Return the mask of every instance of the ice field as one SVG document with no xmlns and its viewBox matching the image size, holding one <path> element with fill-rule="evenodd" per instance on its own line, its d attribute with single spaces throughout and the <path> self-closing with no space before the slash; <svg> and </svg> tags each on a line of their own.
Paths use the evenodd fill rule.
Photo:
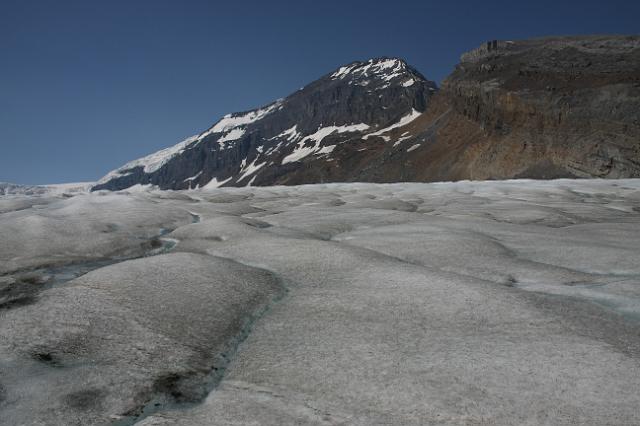
<svg viewBox="0 0 640 426">
<path fill-rule="evenodd" d="M 372 184 L 343 184 L 174 191 L 149 190 L 0 197 L 0 425 L 281 425 L 285 424 L 344 425 L 577 424 L 640 425 L 640 180 L 491 181 L 487 182 Z"/>
</svg>

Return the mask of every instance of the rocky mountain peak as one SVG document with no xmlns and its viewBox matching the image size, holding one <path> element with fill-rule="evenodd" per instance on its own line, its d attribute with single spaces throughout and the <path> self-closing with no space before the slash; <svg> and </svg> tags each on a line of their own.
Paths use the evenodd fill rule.
<svg viewBox="0 0 640 426">
<path fill-rule="evenodd" d="M 393 84 L 398 83 L 404 87 L 408 87 L 412 85 L 417 81 L 426 81 L 426 79 L 418 72 L 407 64 L 404 60 L 397 58 L 388 58 L 384 57 L 371 59 L 367 61 L 357 61 L 341 67 L 329 76 L 333 80 L 340 80 L 345 81 L 349 84 L 353 84 L 363 86 L 368 86 L 373 82 L 384 82 L 383 87 Z"/>
<path fill-rule="evenodd" d="M 366 141 L 369 134 L 380 139 L 389 127 L 393 129 L 416 118 L 427 106 L 429 98 L 437 89 L 435 83 L 428 80 L 404 61 L 397 58 L 377 58 L 345 65 L 288 96 L 263 107 L 239 113 L 227 114 L 207 130 L 176 145 L 131 162 L 107 174 L 93 189 L 123 189 L 138 184 L 170 189 L 183 189 L 201 186 L 271 184 L 274 180 L 288 184 L 290 176 L 301 174 L 298 179 L 306 180 L 303 172 L 310 162 L 320 161 L 331 166 L 347 141 Z"/>
</svg>

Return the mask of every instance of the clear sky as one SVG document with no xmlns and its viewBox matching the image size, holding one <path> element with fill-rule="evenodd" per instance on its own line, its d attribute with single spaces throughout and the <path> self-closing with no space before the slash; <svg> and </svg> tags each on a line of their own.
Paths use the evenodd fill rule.
<svg viewBox="0 0 640 426">
<path fill-rule="evenodd" d="M 0 0 L 0 181 L 34 184 L 95 180 L 123 163 L 176 143 L 209 127 L 225 113 L 250 109 L 285 96 L 340 65 L 372 57 L 401 56 L 430 79 L 440 82 L 452 69 L 461 54 L 488 39 L 516 39 L 540 36 L 601 33 L 640 34 L 640 1 L 629 0 L 587 1 L 509 1 L 399 0 L 389 1 L 331 0 L 243 1 L 159 0 L 62 0 L 58 1 Z"/>
</svg>

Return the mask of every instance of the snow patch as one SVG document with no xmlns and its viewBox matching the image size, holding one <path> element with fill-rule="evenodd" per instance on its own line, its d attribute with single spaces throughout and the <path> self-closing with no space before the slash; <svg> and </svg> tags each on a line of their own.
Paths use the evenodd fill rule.
<svg viewBox="0 0 640 426">
<path fill-rule="evenodd" d="M 298 146 L 292 153 L 288 155 L 283 159 L 281 164 L 285 164 L 298 161 L 303 158 L 316 152 L 318 146 L 307 147 L 298 145 Z"/>
<path fill-rule="evenodd" d="M 303 143 L 308 140 L 312 140 L 319 143 L 325 138 L 330 135 L 334 133 L 343 133 L 364 131 L 368 129 L 370 126 L 361 122 L 360 124 L 355 124 L 340 126 L 334 126 L 322 127 L 318 129 L 315 133 L 307 136 L 302 139 L 299 143 Z"/>
<path fill-rule="evenodd" d="M 222 181 L 218 181 L 216 176 L 214 178 L 201 188 L 204 189 L 208 189 L 217 188 L 228 182 L 233 178 L 231 177 L 230 177 Z"/>
<path fill-rule="evenodd" d="M 290 128 L 271 138 L 270 139 L 270 140 L 279 139 L 285 139 L 288 141 L 292 141 L 296 139 L 301 136 L 302 136 L 297 130 L 297 125 L 294 125 L 294 126 Z"/>
<path fill-rule="evenodd" d="M 320 150 L 319 146 L 321 141 L 328 136 L 335 133 L 342 133 L 355 132 L 367 130 L 370 126 L 361 122 L 360 124 L 355 124 L 340 126 L 335 126 L 321 127 L 314 133 L 305 137 L 299 142 L 293 152 L 287 156 L 282 160 L 282 164 L 285 164 L 297 161 Z M 314 146 L 304 146 L 306 141 L 314 141 Z"/>
<path fill-rule="evenodd" d="M 221 146 L 224 145 L 224 142 L 236 140 L 242 137 L 245 133 L 245 129 L 239 128 L 235 128 L 230 131 L 218 139 L 218 142 Z"/>
<path fill-rule="evenodd" d="M 340 67 L 337 71 L 332 74 L 331 77 L 333 79 L 338 79 L 338 78 L 342 79 L 348 75 L 352 70 L 358 67 L 358 63 L 354 65 L 348 66 L 344 66 Z"/>
<path fill-rule="evenodd" d="M 407 136 L 404 136 L 404 135 L 398 139 L 393 145 L 393 147 L 395 147 L 405 140 L 413 138 L 412 137 L 411 135 Z"/>
<path fill-rule="evenodd" d="M 270 113 L 282 107 L 283 100 L 280 99 L 275 102 L 265 107 L 244 113 L 236 114 L 227 114 L 212 127 L 198 136 L 199 140 L 203 139 L 213 133 L 224 133 L 229 132 L 218 141 L 222 142 L 230 140 L 236 140 L 244 134 L 244 130 L 240 133 L 238 128 L 258 121 Z"/>
<path fill-rule="evenodd" d="M 237 182 L 241 181 L 252 174 L 256 172 L 265 165 L 267 164 L 266 161 L 258 165 L 256 165 L 256 163 L 258 159 L 257 158 L 247 166 L 243 166 L 240 171 L 241 175 L 238 177 Z M 246 164 L 246 158 L 242 163 Z"/>
<path fill-rule="evenodd" d="M 247 125 L 255 122 L 261 119 L 282 105 L 282 100 L 280 100 L 264 108 L 253 110 L 243 114 L 233 115 L 235 114 L 227 114 L 217 123 L 210 129 L 202 134 L 199 138 L 203 138 L 207 135 L 213 133 L 222 133 L 238 127 Z"/>
<path fill-rule="evenodd" d="M 357 63 L 341 67 L 331 75 L 331 80 L 344 79 L 349 76 L 356 78 L 376 77 L 387 82 L 406 73 L 407 67 L 405 63 L 398 59 L 371 59 L 366 62 Z M 360 85 L 366 85 L 369 81 L 357 83 Z"/>
<path fill-rule="evenodd" d="M 335 149 L 336 145 L 328 145 L 330 146 L 325 146 L 320 149 L 317 153 L 318 154 L 327 154 L 331 153 Z"/>
<path fill-rule="evenodd" d="M 267 149 L 267 150 L 265 153 L 266 156 L 271 155 L 271 154 L 279 149 L 283 143 L 283 141 L 280 141 L 278 144 Z"/>
<path fill-rule="evenodd" d="M 185 183 L 187 181 L 192 181 L 199 177 L 202 173 L 202 171 L 199 172 L 195 175 L 191 177 L 184 179 Z"/>
<path fill-rule="evenodd" d="M 367 139 L 372 136 L 379 136 L 392 130 L 397 128 L 402 127 L 410 123 L 423 114 L 413 108 L 412 111 L 407 115 L 403 117 L 396 123 L 388 127 L 382 129 L 376 132 L 365 135 L 362 139 Z"/>
<path fill-rule="evenodd" d="M 121 190 L 121 192 L 130 193 L 149 192 L 147 191 L 153 190 L 158 188 L 157 186 L 150 184 L 146 184 L 144 185 L 140 184 L 136 184 L 125 189 Z"/>
</svg>

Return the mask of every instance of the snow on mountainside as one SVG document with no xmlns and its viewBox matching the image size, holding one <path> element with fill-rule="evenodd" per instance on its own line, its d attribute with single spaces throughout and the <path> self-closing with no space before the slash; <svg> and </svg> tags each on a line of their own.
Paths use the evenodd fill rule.
<svg viewBox="0 0 640 426">
<path fill-rule="evenodd" d="M 356 124 L 341 126 L 329 126 L 319 128 L 316 132 L 301 139 L 297 144 L 292 153 L 287 156 L 282 160 L 282 164 L 298 161 L 307 156 L 316 153 L 328 153 L 332 152 L 335 145 L 330 145 L 320 148 L 319 144 L 328 136 L 333 134 L 361 132 L 368 129 L 369 125 L 362 123 Z M 310 147 L 305 145 L 307 141 L 313 141 L 314 145 Z"/>
<path fill-rule="evenodd" d="M 114 178 L 121 176 L 126 176 L 129 171 L 137 167 L 143 167 L 144 173 L 152 173 L 159 169 L 170 160 L 184 151 L 185 148 L 198 140 L 198 136 L 196 135 L 186 139 L 175 145 L 148 155 L 139 159 L 134 160 L 115 170 L 110 172 L 97 182 L 99 184 L 104 183 Z"/>
<path fill-rule="evenodd" d="M 332 180 L 334 164 L 341 164 L 340 157 L 346 154 L 353 156 L 345 142 L 355 142 L 384 133 L 408 123 L 424 111 L 431 96 L 437 89 L 435 83 L 429 81 L 400 59 L 382 58 L 348 64 L 308 85 L 287 97 L 261 108 L 241 113 L 228 114 L 207 130 L 178 144 L 129 163 L 109 173 L 94 186 L 93 190 L 106 189 L 117 190 L 139 185 L 153 185 L 163 189 L 189 189 L 198 187 L 264 185 L 328 180 Z M 305 175 L 321 173 L 319 178 Z"/>
<path fill-rule="evenodd" d="M 238 137 L 229 137 L 229 133 L 240 128 L 259 120 L 277 108 L 281 106 L 281 100 L 276 102 L 263 108 L 244 113 L 234 114 L 227 114 L 217 123 L 210 129 L 199 136 L 201 139 L 211 134 L 216 133 L 225 133 L 224 139 L 233 140 L 238 139 Z"/>
<path fill-rule="evenodd" d="M 389 87 L 391 81 L 397 78 L 402 78 L 405 80 L 400 83 L 404 87 L 408 87 L 414 84 L 416 81 L 412 75 L 408 72 L 408 65 L 403 61 L 395 59 L 387 59 L 383 60 L 370 60 L 366 62 L 357 62 L 340 68 L 330 76 L 333 79 L 347 80 L 349 84 L 356 84 L 364 86 L 369 85 L 371 79 L 380 79 L 389 83 L 380 87 L 381 88 Z"/>
<path fill-rule="evenodd" d="M 390 132 L 395 129 L 406 126 L 414 120 L 418 118 L 422 114 L 414 109 L 407 115 L 403 117 L 397 122 L 387 127 L 372 133 L 366 134 L 363 138 L 365 140 L 373 136 L 380 136 L 384 138 L 390 138 L 387 136 L 381 136 Z"/>
<path fill-rule="evenodd" d="M 236 114 L 227 114 L 218 122 L 208 130 L 198 135 L 191 136 L 175 145 L 130 162 L 119 168 L 109 173 L 97 182 L 99 185 L 118 177 L 125 176 L 132 170 L 138 167 L 142 166 L 145 173 L 149 174 L 158 170 L 169 161 L 183 152 L 189 146 L 202 140 L 213 133 L 223 134 L 217 139 L 221 149 L 224 149 L 225 142 L 233 141 L 238 139 L 243 136 L 245 132 L 244 127 L 260 119 L 277 107 L 277 102 L 262 109 Z"/>
</svg>

